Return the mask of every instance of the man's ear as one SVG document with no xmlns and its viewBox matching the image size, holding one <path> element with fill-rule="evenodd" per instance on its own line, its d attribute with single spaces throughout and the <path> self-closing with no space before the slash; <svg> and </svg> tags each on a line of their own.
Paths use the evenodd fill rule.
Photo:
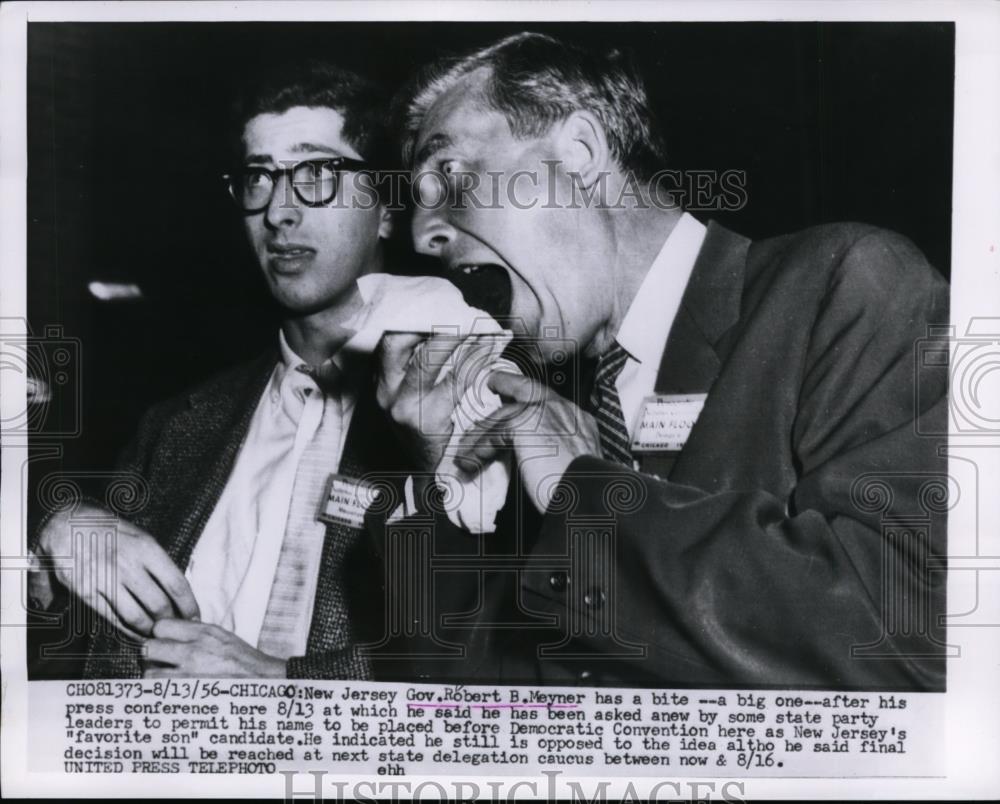
<svg viewBox="0 0 1000 804">
<path fill-rule="evenodd" d="M 384 205 L 380 207 L 380 218 L 378 232 L 379 237 L 383 239 L 389 239 L 393 233 L 394 225 L 394 217 L 393 213 Z"/>
<path fill-rule="evenodd" d="M 578 176 L 578 180 L 584 188 L 590 188 L 610 166 L 610 153 L 603 125 L 593 113 L 585 110 L 575 110 L 559 125 L 556 135 L 557 145 L 565 170 Z"/>
</svg>

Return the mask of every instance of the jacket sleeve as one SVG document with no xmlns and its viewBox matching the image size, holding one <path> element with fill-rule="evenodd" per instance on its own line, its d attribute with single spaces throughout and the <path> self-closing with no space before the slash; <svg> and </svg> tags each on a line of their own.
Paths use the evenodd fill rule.
<svg viewBox="0 0 1000 804">
<path fill-rule="evenodd" d="M 143 416 L 135 435 L 118 456 L 114 469 L 116 473 L 136 474 L 141 480 L 150 453 L 162 426 L 165 409 L 162 405 L 150 410 Z M 63 612 L 72 601 L 67 591 L 47 568 L 43 559 L 39 559 L 39 569 L 29 574 L 29 602 L 36 611 Z M 43 531 L 55 515 L 64 509 L 53 508 L 41 511 L 29 538 L 29 548 L 33 554 L 38 554 L 38 541 Z M 79 497 L 75 504 L 107 508 L 105 488 L 96 485 L 80 489 Z"/>
<path fill-rule="evenodd" d="M 943 689 L 944 571 L 945 548 L 946 468 L 940 449 L 945 439 L 925 434 L 947 432 L 946 371 L 928 385 L 915 362 L 915 344 L 927 335 L 927 324 L 947 322 L 947 287 L 907 240 L 878 232 L 856 242 L 832 273 L 804 354 L 796 416 L 789 438 L 797 480 L 787 498 L 752 487 L 710 491 L 633 472 L 590 456 L 571 464 L 543 521 L 536 554 L 558 555 L 589 550 L 601 560 L 573 560 L 567 583 L 553 584 L 546 573 L 529 574 L 527 587 L 542 608 L 565 616 L 576 644 L 599 655 L 620 651 L 626 674 L 655 683 L 720 683 Z"/>
<path fill-rule="evenodd" d="M 335 680 L 368 678 L 369 674 L 367 667 L 368 662 L 355 645 L 343 650 L 309 654 L 288 659 L 286 666 L 287 677 L 291 679 L 322 679 Z"/>
</svg>

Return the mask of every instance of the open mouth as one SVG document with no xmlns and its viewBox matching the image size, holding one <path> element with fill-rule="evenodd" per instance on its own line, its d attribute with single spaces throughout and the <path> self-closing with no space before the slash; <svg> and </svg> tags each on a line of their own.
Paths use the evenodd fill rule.
<svg viewBox="0 0 1000 804">
<path fill-rule="evenodd" d="M 512 296 L 512 283 L 507 268 L 495 263 L 459 263 L 447 272 L 447 278 L 460 289 L 467 304 L 487 312 L 501 323 L 510 315 Z"/>
</svg>

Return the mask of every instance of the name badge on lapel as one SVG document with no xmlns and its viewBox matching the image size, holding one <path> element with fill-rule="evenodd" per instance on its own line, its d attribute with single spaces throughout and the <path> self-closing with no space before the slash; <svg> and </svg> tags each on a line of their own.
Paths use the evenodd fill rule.
<svg viewBox="0 0 1000 804">
<path fill-rule="evenodd" d="M 635 430 L 632 445 L 632 452 L 678 452 L 682 450 L 701 412 L 707 398 L 707 393 L 694 394 L 654 394 L 645 398 L 640 409 L 638 425 Z"/>
<path fill-rule="evenodd" d="M 372 485 L 333 472 L 329 477 L 320 511 L 317 519 L 328 524 L 341 525 L 357 529 L 362 527 L 365 513 L 373 500 L 375 491 Z"/>
</svg>

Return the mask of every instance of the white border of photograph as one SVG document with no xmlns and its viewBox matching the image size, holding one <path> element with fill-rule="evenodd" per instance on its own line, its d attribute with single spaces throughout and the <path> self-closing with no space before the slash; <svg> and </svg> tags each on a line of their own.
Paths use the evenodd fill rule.
<svg viewBox="0 0 1000 804">
<path fill-rule="evenodd" d="M 26 22 L 33 21 L 473 20 L 736 21 L 877 21 L 953 20 L 956 24 L 954 175 L 952 234 L 952 324 L 961 336 L 972 317 L 1000 317 L 1000 4 L 985 2 L 710 2 L 406 2 L 273 3 L 261 2 L 95 3 L 5 3 L 0 9 L 1 209 L 0 222 L 0 317 L 4 324 L 26 318 Z M 989 491 L 1000 486 L 1000 438 L 965 439 L 953 432 L 951 446 L 979 443 L 981 493 L 978 511 L 964 499 L 950 512 L 950 535 L 978 527 L 980 556 L 953 557 L 949 580 L 949 611 L 955 616 L 954 601 L 968 600 L 970 589 L 978 588 L 976 622 L 995 625 L 949 628 L 948 643 L 960 646 L 962 656 L 948 662 L 945 729 L 940 736 L 940 750 L 946 754 L 944 778 L 816 779 L 746 779 L 743 798 L 991 798 L 1000 787 L 1000 605 L 1000 496 Z M 28 733 L 25 653 L 21 584 L 14 579 L 25 567 L 21 515 L 26 496 L 22 473 L 24 449 L 7 439 L 3 445 L 0 511 L 16 513 L 0 522 L 3 549 L 2 622 L 2 780 L 5 795 L 91 797 L 173 795 L 275 797 L 283 795 L 284 778 L 170 775 L 109 777 L 27 773 Z M 12 420 L 26 409 L 24 375 L 5 370 L 0 376 L 0 409 L 3 421 Z M 1000 422 L 1000 371 L 982 386 L 994 392 L 990 417 Z M 625 791 L 626 777 L 607 788 L 608 799 Z"/>
</svg>

